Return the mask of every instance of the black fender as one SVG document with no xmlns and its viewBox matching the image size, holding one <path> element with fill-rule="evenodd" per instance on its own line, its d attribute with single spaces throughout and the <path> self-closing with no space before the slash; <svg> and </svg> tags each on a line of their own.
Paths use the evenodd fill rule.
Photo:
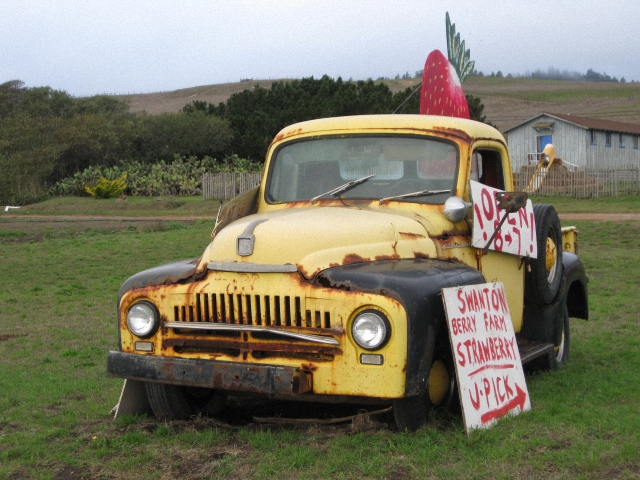
<svg viewBox="0 0 640 480">
<path fill-rule="evenodd" d="M 524 307 L 523 324 L 519 336 L 524 339 L 538 342 L 560 344 L 564 319 L 565 304 L 570 317 L 588 319 L 588 304 L 587 287 L 588 279 L 583 265 L 578 256 L 569 252 L 563 252 L 563 274 L 561 286 L 554 300 L 549 305 L 537 305 L 526 302 Z"/>
<path fill-rule="evenodd" d="M 386 260 L 335 267 L 324 270 L 317 275 L 315 282 L 321 286 L 384 295 L 398 300 L 404 306 L 407 316 L 407 355 L 405 396 L 420 395 L 426 391 L 427 381 L 432 359 L 440 329 L 447 325 L 441 288 L 484 283 L 484 279 L 478 271 L 464 264 L 432 259 L 403 259 L 401 260 Z"/>
<path fill-rule="evenodd" d="M 583 264 L 577 255 L 569 252 L 563 252 L 563 262 L 565 278 L 565 285 L 563 297 L 568 309 L 569 317 L 588 320 L 588 278 Z"/>
<path fill-rule="evenodd" d="M 199 259 L 190 259 L 175 262 L 151 268 L 135 274 L 126 280 L 119 289 L 118 296 L 118 306 L 123 295 L 128 291 L 137 288 L 159 285 L 167 285 L 187 280 L 193 279 L 196 274 L 196 270 Z"/>
<path fill-rule="evenodd" d="M 196 274 L 196 270 L 199 259 L 189 259 L 175 262 L 148 269 L 135 274 L 127 279 L 121 286 L 118 293 L 118 298 L 116 308 L 116 327 L 118 334 L 118 348 L 120 348 L 121 342 L 119 323 L 120 302 L 123 295 L 130 290 L 143 287 L 157 285 L 170 284 L 195 278 Z"/>
</svg>

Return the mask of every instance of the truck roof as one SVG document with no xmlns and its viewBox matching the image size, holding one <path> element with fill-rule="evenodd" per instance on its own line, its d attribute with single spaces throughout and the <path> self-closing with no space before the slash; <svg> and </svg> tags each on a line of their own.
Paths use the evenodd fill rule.
<svg viewBox="0 0 640 480">
<path fill-rule="evenodd" d="M 290 125 L 281 130 L 274 139 L 274 143 L 291 137 L 304 136 L 311 134 L 330 134 L 366 132 L 368 130 L 398 130 L 407 133 L 415 129 L 421 133 L 428 131 L 436 133 L 447 133 L 454 136 L 471 139 L 481 138 L 498 140 L 506 143 L 501 133 L 489 125 L 476 121 L 459 118 L 443 116 L 408 114 L 384 114 L 382 115 L 366 115 L 334 117 L 311 120 Z"/>
</svg>

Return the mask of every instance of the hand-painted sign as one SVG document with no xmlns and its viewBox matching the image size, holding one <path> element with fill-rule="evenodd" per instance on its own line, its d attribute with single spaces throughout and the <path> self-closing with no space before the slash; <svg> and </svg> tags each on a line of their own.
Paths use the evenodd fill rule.
<svg viewBox="0 0 640 480">
<path fill-rule="evenodd" d="M 473 429 L 490 427 L 500 418 L 508 414 L 516 414 L 523 411 L 530 410 L 531 406 L 519 352 L 512 324 L 503 284 L 499 282 L 442 289 L 462 407 L 467 435 Z"/>
<path fill-rule="evenodd" d="M 529 256 L 537 259 L 537 242 L 533 209 L 531 200 L 527 200 L 526 207 L 508 215 L 507 219 L 503 224 L 494 239 L 488 247 L 491 250 L 522 256 Z M 471 187 L 471 194 L 473 201 L 473 217 L 474 221 L 473 228 L 472 245 L 476 248 L 485 248 L 487 244 L 506 212 L 498 208 L 495 193 L 501 191 L 474 181 L 470 181 Z"/>
</svg>

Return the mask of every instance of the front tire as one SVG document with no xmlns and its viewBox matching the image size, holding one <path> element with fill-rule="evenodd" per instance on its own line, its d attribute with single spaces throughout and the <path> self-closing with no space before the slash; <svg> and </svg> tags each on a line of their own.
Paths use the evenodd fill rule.
<svg viewBox="0 0 640 480">
<path fill-rule="evenodd" d="M 434 408 L 441 407 L 450 408 L 456 393 L 455 371 L 452 361 L 448 361 L 449 354 L 433 361 L 428 378 L 426 391 L 421 395 L 396 399 L 393 403 L 394 418 L 399 431 L 414 431 L 421 427 L 429 422 L 430 415 Z"/>
<path fill-rule="evenodd" d="M 148 399 L 154 414 L 159 420 L 187 420 L 193 416 L 200 414 L 207 415 L 214 415 L 223 409 L 226 403 L 226 397 L 218 393 L 211 389 L 194 387 L 188 387 L 159 383 L 147 382 L 145 385 Z"/>
</svg>

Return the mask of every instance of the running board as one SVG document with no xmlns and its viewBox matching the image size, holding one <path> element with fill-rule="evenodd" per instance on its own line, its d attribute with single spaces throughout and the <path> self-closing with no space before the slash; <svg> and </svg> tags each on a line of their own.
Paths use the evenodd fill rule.
<svg viewBox="0 0 640 480">
<path fill-rule="evenodd" d="M 553 351 L 554 347 L 553 343 L 542 343 L 524 339 L 519 338 L 517 341 L 519 352 L 520 352 L 521 362 L 523 365 L 529 362 L 534 359 Z"/>
</svg>

